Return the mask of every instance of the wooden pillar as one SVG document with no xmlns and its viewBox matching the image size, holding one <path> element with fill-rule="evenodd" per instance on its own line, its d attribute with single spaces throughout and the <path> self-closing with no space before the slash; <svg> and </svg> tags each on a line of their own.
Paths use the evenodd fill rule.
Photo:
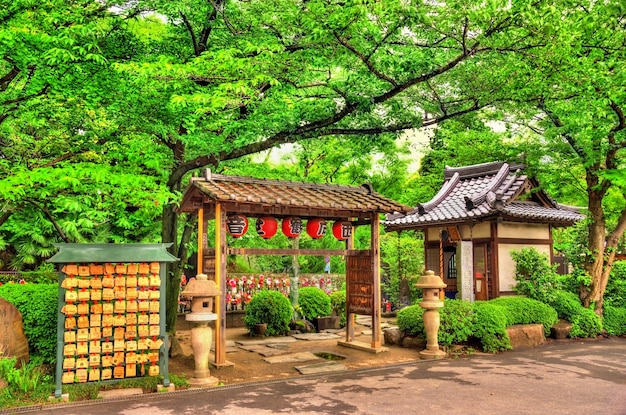
<svg viewBox="0 0 626 415">
<path fill-rule="evenodd" d="M 381 330 L 381 293 L 380 270 L 379 233 L 379 216 L 376 212 L 371 215 L 371 244 L 372 260 L 373 292 L 372 336 L 371 347 L 375 349 L 382 347 Z"/>
<path fill-rule="evenodd" d="M 355 326 L 355 313 L 348 313 L 346 310 L 346 342 L 353 342 L 355 338 L 354 332 Z M 346 248 L 348 253 L 354 249 L 354 231 L 351 236 L 346 240 Z M 346 258 L 347 267 L 351 266 L 350 265 L 350 261 Z M 350 294 L 347 290 L 346 295 L 347 302 Z M 346 269 L 346 275 L 348 275 L 350 270 Z M 348 285 L 346 280 L 346 287 L 348 290 Z M 346 308 L 349 309 L 348 305 Z"/>
<path fill-rule="evenodd" d="M 226 219 L 220 203 L 217 203 L 215 207 L 215 278 L 215 282 L 221 295 L 217 302 L 216 310 L 217 318 L 215 326 L 215 365 L 219 367 L 226 364 L 226 311 L 225 302 L 226 292 L 225 288 L 226 268 L 226 242 L 225 227 Z"/>
<path fill-rule="evenodd" d="M 205 230 L 204 221 L 204 207 L 198 208 L 198 217 L 197 256 L 197 274 L 204 274 L 204 268 L 203 264 L 204 262 L 203 258 L 204 254 L 204 228 Z"/>
</svg>

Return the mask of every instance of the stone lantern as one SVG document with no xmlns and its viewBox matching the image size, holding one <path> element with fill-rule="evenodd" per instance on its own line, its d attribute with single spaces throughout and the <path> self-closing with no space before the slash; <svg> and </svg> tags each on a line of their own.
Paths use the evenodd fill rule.
<svg viewBox="0 0 626 415">
<path fill-rule="evenodd" d="M 423 295 L 423 299 L 418 305 L 425 309 L 423 320 L 427 338 L 427 348 L 419 353 L 421 359 L 437 359 L 445 357 L 446 353 L 439 349 L 438 340 L 438 332 L 440 324 L 440 317 L 438 309 L 444 306 L 444 302 L 440 299 L 439 290 L 447 286 L 439 276 L 435 275 L 433 271 L 428 270 L 420 277 L 415 285 L 416 288 L 422 289 Z"/>
<path fill-rule="evenodd" d="M 181 293 L 181 297 L 191 299 L 191 312 L 186 315 L 186 320 L 194 323 L 191 332 L 191 339 L 194 356 L 195 368 L 193 378 L 189 380 L 192 385 L 205 386 L 216 386 L 220 381 L 216 378 L 210 376 L 209 365 L 209 357 L 212 341 L 212 328 L 208 323 L 217 320 L 217 314 L 213 312 L 214 298 L 220 296 L 220 292 L 216 284 L 213 280 L 208 280 L 207 274 L 199 274 L 189 282 Z"/>
</svg>

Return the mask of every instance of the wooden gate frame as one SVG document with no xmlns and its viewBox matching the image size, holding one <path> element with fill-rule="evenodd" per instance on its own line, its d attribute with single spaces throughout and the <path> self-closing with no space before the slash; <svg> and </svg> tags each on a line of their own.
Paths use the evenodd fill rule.
<svg viewBox="0 0 626 415">
<path fill-rule="evenodd" d="M 347 257 L 347 315 L 346 338 L 337 344 L 377 353 L 383 351 L 381 336 L 380 255 L 379 251 L 380 213 L 408 212 L 410 208 L 379 195 L 368 185 L 356 187 L 261 179 L 213 174 L 208 169 L 203 177 L 194 177 L 186 190 L 179 211 L 198 215 L 198 271 L 209 275 L 213 274 L 216 283 L 222 294 L 220 300 L 216 302 L 215 353 L 215 367 L 233 365 L 226 360 L 226 261 L 227 255 L 274 255 L 295 256 L 303 255 L 326 256 L 339 255 Z M 330 220 L 348 220 L 355 226 L 370 226 L 370 248 L 366 250 L 354 250 L 352 238 L 347 240 L 345 249 L 334 250 L 322 249 L 280 249 L 232 248 L 228 246 L 226 235 L 226 218 L 232 214 L 240 214 L 248 217 L 273 216 L 279 218 L 297 216 L 305 220 L 320 217 Z M 355 310 L 363 311 L 366 305 L 371 305 L 372 337 L 370 344 L 354 341 Z M 369 263 L 370 273 L 352 268 L 352 258 L 360 258 Z M 208 249 L 208 220 L 215 220 L 214 249 Z M 355 290 L 362 289 L 365 285 L 369 286 L 364 294 Z"/>
</svg>

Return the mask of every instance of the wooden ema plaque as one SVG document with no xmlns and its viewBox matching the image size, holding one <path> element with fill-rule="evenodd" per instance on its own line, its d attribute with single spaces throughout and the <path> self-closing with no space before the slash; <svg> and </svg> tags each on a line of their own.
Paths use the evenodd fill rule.
<svg viewBox="0 0 626 415">
<path fill-rule="evenodd" d="M 372 315 L 374 311 L 374 285 L 372 269 L 372 256 L 348 256 L 347 261 L 348 261 L 346 278 L 347 296 L 347 312 L 364 315 Z"/>
<path fill-rule="evenodd" d="M 160 300 L 161 296 L 160 263 L 154 262 L 121 264 L 112 263 L 96 264 L 67 264 L 62 268 L 63 278 L 61 284 L 62 312 L 64 321 L 62 374 L 61 379 L 62 384 L 93 382 L 106 380 L 159 375 L 159 351 L 164 342 L 161 332 Z"/>
</svg>

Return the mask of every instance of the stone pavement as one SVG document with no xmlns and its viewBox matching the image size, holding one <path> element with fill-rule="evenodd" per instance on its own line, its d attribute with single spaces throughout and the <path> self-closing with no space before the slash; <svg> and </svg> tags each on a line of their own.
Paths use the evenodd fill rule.
<svg viewBox="0 0 626 415">
<path fill-rule="evenodd" d="M 385 366 L 248 383 L 237 385 L 145 395 L 103 401 L 47 406 L 35 409 L 46 414 L 73 415 L 130 415 L 211 414 L 230 415 L 295 413 L 300 414 L 416 414 L 477 415 L 536 415 L 587 414 L 626 415 L 626 337 L 592 340 L 551 341 L 541 346 L 524 348 L 497 354 L 479 354 L 463 358 L 407 362 Z"/>
</svg>

